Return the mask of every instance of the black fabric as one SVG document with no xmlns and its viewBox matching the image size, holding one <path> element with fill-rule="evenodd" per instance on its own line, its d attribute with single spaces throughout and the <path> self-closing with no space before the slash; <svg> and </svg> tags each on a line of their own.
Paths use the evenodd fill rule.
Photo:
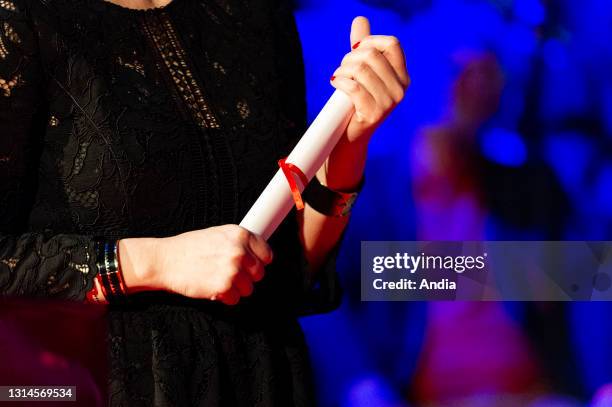
<svg viewBox="0 0 612 407">
<path fill-rule="evenodd" d="M 109 239 L 146 236 L 162 237 L 221 224 L 238 223 L 275 172 L 278 159 L 287 155 L 305 129 L 305 96 L 301 49 L 290 8 L 276 0 L 173 0 L 168 6 L 147 10 L 132 10 L 100 0 L 0 0 L 0 294 L 82 300 L 96 275 L 93 236 Z M 304 272 L 307 266 L 299 241 L 296 217 L 293 211 L 270 240 L 276 258 L 253 296 L 234 307 L 154 292 L 131 296 L 127 303 L 109 308 L 110 404 L 130 406 L 304 406 L 313 404 L 306 348 L 296 315 L 330 309 L 337 305 L 339 292 L 334 267 L 335 249 L 315 282 Z"/>
</svg>

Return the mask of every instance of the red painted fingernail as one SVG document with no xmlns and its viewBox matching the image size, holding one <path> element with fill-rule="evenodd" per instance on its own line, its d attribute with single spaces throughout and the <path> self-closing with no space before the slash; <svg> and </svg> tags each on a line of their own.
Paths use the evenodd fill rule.
<svg viewBox="0 0 612 407">
<path fill-rule="evenodd" d="M 331 76 L 331 81 L 333 82 L 336 78 L 336 76 Z"/>
<path fill-rule="evenodd" d="M 362 42 L 358 42 L 354 44 L 352 48 L 353 49 L 357 49 L 361 43 Z"/>
</svg>

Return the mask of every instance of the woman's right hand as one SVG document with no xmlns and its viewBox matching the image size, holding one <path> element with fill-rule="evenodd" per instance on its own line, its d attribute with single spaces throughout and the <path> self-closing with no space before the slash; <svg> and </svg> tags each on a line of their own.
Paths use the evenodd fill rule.
<svg viewBox="0 0 612 407">
<path fill-rule="evenodd" d="M 236 225 L 224 225 L 189 232 L 166 238 L 135 238 L 121 239 L 119 243 L 120 263 L 128 293 L 149 290 L 163 290 L 193 298 L 217 300 L 229 305 L 236 305 L 242 297 L 252 295 L 254 282 L 260 281 L 264 275 L 264 266 L 272 261 L 273 253 L 264 239 Z"/>
</svg>

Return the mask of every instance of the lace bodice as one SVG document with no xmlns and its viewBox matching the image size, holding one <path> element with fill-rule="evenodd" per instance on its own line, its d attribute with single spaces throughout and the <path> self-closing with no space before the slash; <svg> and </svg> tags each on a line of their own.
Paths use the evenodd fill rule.
<svg viewBox="0 0 612 407">
<path fill-rule="evenodd" d="M 277 170 L 277 159 L 286 156 L 306 127 L 304 79 L 298 34 L 288 6 L 278 0 L 175 0 L 160 9 L 132 10 L 101 0 L 0 0 L 0 294 L 83 300 L 97 272 L 94 240 L 147 236 L 160 237 L 226 223 L 238 223 Z M 305 343 L 294 315 L 319 311 L 335 306 L 338 301 L 333 252 L 314 282 L 305 271 L 307 264 L 299 243 L 297 220 L 293 211 L 269 241 L 276 256 L 253 295 L 235 307 L 160 293 L 140 293 L 108 309 L 109 398 L 111 405 L 291 406 L 313 405 Z"/>
<path fill-rule="evenodd" d="M 109 238 L 168 235 L 225 223 L 238 223 L 276 170 L 276 160 L 287 154 L 305 128 L 305 116 L 302 62 L 298 38 L 289 8 L 277 0 L 239 1 L 174 0 L 164 7 L 144 10 L 129 9 L 101 0 L 0 0 L 0 289 L 1 293 L 81 299 L 93 282 L 95 254 L 90 240 L 95 236 Z M 272 239 L 279 248 L 298 245 L 295 220 L 292 214 L 278 234 L 290 234 Z"/>
</svg>

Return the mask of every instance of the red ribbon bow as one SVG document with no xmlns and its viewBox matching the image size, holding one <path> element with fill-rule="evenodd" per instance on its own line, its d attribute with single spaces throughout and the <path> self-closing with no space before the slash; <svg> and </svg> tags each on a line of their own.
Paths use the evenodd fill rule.
<svg viewBox="0 0 612 407">
<path fill-rule="evenodd" d="M 296 206 L 297 210 L 304 210 L 304 205 L 303 200 L 299 189 L 294 177 L 293 174 L 295 174 L 299 177 L 305 187 L 308 183 L 308 179 L 301 169 L 295 165 L 291 163 L 287 163 L 285 158 L 278 160 L 279 166 L 283 172 L 287 180 L 293 196 Z"/>
</svg>

